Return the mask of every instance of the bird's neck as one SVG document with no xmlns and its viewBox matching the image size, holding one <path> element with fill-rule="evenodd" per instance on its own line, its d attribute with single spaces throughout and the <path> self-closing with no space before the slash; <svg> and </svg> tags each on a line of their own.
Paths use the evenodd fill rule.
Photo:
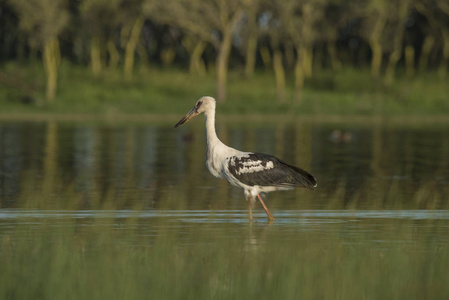
<svg viewBox="0 0 449 300">
<path fill-rule="evenodd" d="M 215 112 L 214 110 L 210 110 L 205 113 L 206 131 L 207 139 L 207 143 L 208 147 L 211 147 L 216 145 L 223 144 L 222 143 L 219 139 L 216 133 L 215 124 Z"/>
</svg>

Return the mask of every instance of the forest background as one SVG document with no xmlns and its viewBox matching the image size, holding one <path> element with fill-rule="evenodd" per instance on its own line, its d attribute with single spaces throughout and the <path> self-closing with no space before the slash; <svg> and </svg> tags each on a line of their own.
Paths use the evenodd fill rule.
<svg viewBox="0 0 449 300">
<path fill-rule="evenodd" d="M 299 114 L 326 115 L 446 115 L 449 111 L 448 65 L 449 61 L 449 2 L 445 0 L 166 0 L 0 0 L 0 107 L 2 115 L 48 113 L 81 114 L 151 114 L 158 115 L 183 113 L 199 96 L 208 95 L 216 97 L 223 111 L 229 113 Z"/>
</svg>

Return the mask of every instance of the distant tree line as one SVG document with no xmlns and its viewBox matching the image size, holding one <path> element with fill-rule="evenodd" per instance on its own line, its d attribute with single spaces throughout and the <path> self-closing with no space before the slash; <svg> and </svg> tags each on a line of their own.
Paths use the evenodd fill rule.
<svg viewBox="0 0 449 300">
<path fill-rule="evenodd" d="M 93 76 L 100 76 L 104 70 L 121 68 L 125 79 L 131 79 L 136 58 L 142 67 L 148 67 L 152 64 L 170 65 L 177 64 L 184 66 L 193 74 L 203 74 L 208 69 L 215 69 L 217 84 L 216 97 L 221 101 L 226 100 L 226 83 L 229 68 L 240 68 L 247 77 L 252 75 L 256 68 L 273 69 L 279 101 L 285 101 L 286 71 L 294 74 L 294 98 L 299 101 L 305 80 L 319 69 L 339 70 L 343 65 L 358 66 L 370 65 L 372 77 L 387 84 L 392 84 L 398 64 L 403 66 L 407 77 L 413 77 L 416 72 L 424 72 L 430 68 L 437 69 L 441 79 L 447 78 L 449 58 L 449 1 L 443 0 L 181 0 L 0 0 L 0 61 L 26 61 L 42 59 L 46 74 L 46 98 L 51 101 L 55 96 L 59 65 L 62 57 L 77 64 L 89 65 Z"/>
</svg>

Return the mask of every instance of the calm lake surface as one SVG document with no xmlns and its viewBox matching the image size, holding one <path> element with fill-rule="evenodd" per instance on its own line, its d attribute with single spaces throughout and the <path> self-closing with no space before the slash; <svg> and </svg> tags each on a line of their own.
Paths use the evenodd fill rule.
<svg viewBox="0 0 449 300">
<path fill-rule="evenodd" d="M 57 279 L 46 277 L 46 266 L 65 269 L 44 253 L 79 253 L 76 265 L 68 254 L 67 263 L 82 274 L 88 274 L 98 261 L 85 258 L 100 255 L 129 259 L 111 265 L 126 266 L 124 274 L 107 264 L 96 266 L 107 274 L 117 272 L 115 277 L 104 284 L 105 292 L 96 294 L 98 298 L 125 293 L 130 298 L 138 298 L 142 294 L 127 294 L 118 282 L 126 282 L 143 262 L 129 262 L 138 250 L 144 261 L 157 254 L 148 251 L 160 247 L 167 256 L 158 256 L 128 284 L 138 291 L 141 283 L 143 295 L 155 273 L 163 274 L 157 295 L 161 297 L 201 298 L 258 297 L 264 292 L 262 298 L 300 296 L 319 299 L 441 299 L 449 294 L 449 123 L 436 125 L 314 121 L 300 122 L 226 122 L 217 123 L 218 134 L 224 143 L 240 150 L 269 153 L 311 172 L 319 180 L 316 191 L 302 189 L 266 194 L 266 202 L 276 221 L 270 224 L 261 206 L 256 206 L 254 222 L 250 223 L 243 191 L 211 176 L 205 165 L 205 123 L 199 118 L 175 130 L 172 122 L 127 124 L 50 122 L 0 122 L 0 257 L 0 262 L 17 278 L 0 288 L 0 295 L 7 299 L 24 298 L 40 293 L 44 297 L 50 295 Z M 190 276 L 181 279 L 169 271 L 152 267 L 157 259 Z M 44 280 L 20 286 L 27 277 L 30 265 Z M 81 282 L 78 288 L 57 289 L 56 294 L 63 297 L 71 293 L 90 289 Z M 206 282 L 186 297 L 189 288 L 180 284 L 194 279 Z M 220 265 L 210 257 L 212 250 L 222 254 Z M 236 257 L 242 260 L 235 267 L 227 266 Z M 16 257 L 20 253 L 25 257 L 37 257 L 32 262 Z M 78 282 L 84 276 L 71 274 L 71 280 Z M 253 265 L 250 261 L 253 254 L 261 260 Z M 248 274 L 237 282 L 225 280 Z M 170 289 L 171 284 L 179 284 L 179 289 Z M 54 248 L 59 242 L 68 248 Z M 204 260 L 192 259 L 199 254 Z M 112 246 L 118 253 L 109 253 Z M 148 283 L 139 282 L 148 277 Z"/>
</svg>

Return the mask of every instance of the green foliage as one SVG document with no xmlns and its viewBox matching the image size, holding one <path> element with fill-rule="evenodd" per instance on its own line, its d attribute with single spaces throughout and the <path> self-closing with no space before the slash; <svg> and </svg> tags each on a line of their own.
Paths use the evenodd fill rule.
<svg viewBox="0 0 449 300">
<path fill-rule="evenodd" d="M 425 77 L 427 70 L 437 70 L 441 81 L 447 79 L 449 60 L 449 32 L 447 28 L 449 9 L 445 0 L 370 0 L 362 1 L 308 0 L 234 0 L 230 1 L 212 0 L 160 0 L 81 0 L 77 1 L 57 0 L 9 0 L 0 5 L 2 16 L 1 26 L 14 29 L 1 31 L 0 42 L 4 48 L 0 53 L 0 62 L 22 62 L 42 59 L 46 67 L 48 101 L 52 101 L 57 89 L 58 65 L 62 58 L 83 67 L 88 66 L 95 78 L 108 75 L 106 69 L 116 71 L 121 68 L 122 76 L 131 82 L 135 71 L 135 61 L 145 68 L 151 68 L 155 65 L 167 67 L 190 65 L 189 72 L 199 74 L 216 69 L 215 84 L 216 98 L 222 102 L 228 98 L 228 68 L 234 72 L 244 69 L 245 74 L 251 77 L 256 68 L 274 69 L 276 78 L 269 81 L 271 87 L 275 81 L 277 86 L 276 96 L 282 103 L 287 92 L 298 104 L 302 99 L 321 98 L 309 93 L 315 87 L 308 85 L 326 72 L 332 72 L 334 77 L 339 76 L 342 68 L 371 66 L 371 77 L 392 89 L 395 96 L 380 94 L 380 98 L 403 98 L 402 91 L 397 92 L 397 72 L 405 67 L 408 79 L 415 79 L 415 73 Z M 390 111 L 382 101 L 361 95 L 366 99 L 346 111 L 364 113 Z M 284 72 L 294 72 L 295 76 L 286 85 Z M 274 99 L 273 92 L 262 89 L 264 98 Z M 104 109 L 105 105 L 97 104 L 92 108 L 94 112 Z M 391 107 L 395 114 L 407 104 Z M 354 101 L 343 95 L 345 105 Z M 283 105 L 274 111 L 286 111 Z M 382 102 L 381 107 L 368 102 Z M 233 94 L 234 99 L 243 98 L 238 94 Z M 123 108 L 114 104 L 112 110 Z M 138 111 L 146 108 L 137 104 Z M 233 105 L 239 111 L 245 108 Z M 317 108 L 304 108 L 311 112 Z M 275 77 L 267 73 L 262 76 Z M 329 107 L 335 110 L 333 103 Z"/>
<path fill-rule="evenodd" d="M 19 28 L 26 33 L 30 41 L 31 45 L 37 47 L 45 45 L 50 39 L 57 37 L 67 24 L 69 17 L 69 13 L 66 7 L 67 5 L 65 0 L 15 0 L 10 2 L 15 10 L 16 10 L 19 17 Z"/>
</svg>

